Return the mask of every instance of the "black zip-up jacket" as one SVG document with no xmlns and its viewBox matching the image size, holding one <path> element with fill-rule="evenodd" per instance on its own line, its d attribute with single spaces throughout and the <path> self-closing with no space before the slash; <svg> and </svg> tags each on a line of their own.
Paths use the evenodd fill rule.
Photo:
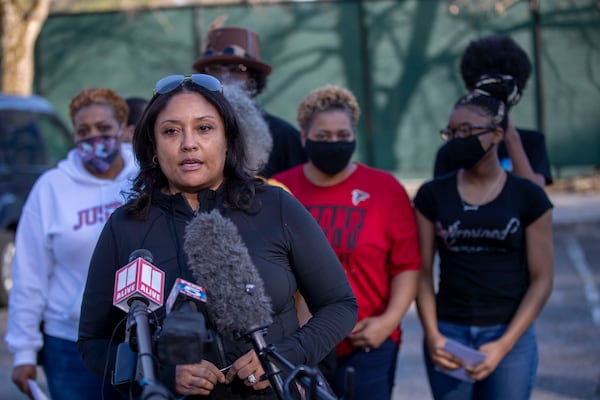
<svg viewBox="0 0 600 400">
<path fill-rule="evenodd" d="M 248 212 L 223 207 L 222 191 L 205 190 L 199 193 L 200 213 L 216 208 L 234 222 L 264 283 L 265 291 L 272 301 L 273 321 L 264 337 L 267 344 L 273 344 L 279 353 L 294 365 L 303 364 L 315 367 L 351 330 L 357 321 L 356 300 L 340 263 L 319 226 L 305 208 L 292 196 L 280 188 L 265 185 L 256 195 Z M 155 192 L 149 216 L 142 220 L 129 218 L 122 206 L 111 215 L 104 228 L 92 257 L 82 304 L 78 344 L 85 366 L 101 376 L 114 370 L 117 344 L 123 342 L 125 333 L 124 312 L 112 305 L 115 271 L 128 263 L 129 254 L 136 249 L 149 249 L 154 256 L 154 264 L 165 272 L 165 292 L 169 290 L 177 277 L 194 282 L 183 248 L 186 224 L 196 215 L 181 194 L 167 195 Z M 250 348 L 250 344 L 234 342 L 218 335 L 217 340 L 205 354 L 205 358 L 220 368 L 227 366 Z M 224 399 L 257 397 L 253 390 L 237 380 L 229 386 L 218 384 L 210 397 Z M 312 318 L 304 327 L 299 328 L 293 297 L 296 288 L 300 290 L 313 314 Z M 172 391 L 174 386 L 174 366 L 160 366 L 160 379 Z M 154 312 L 159 325 L 164 318 L 164 307 Z"/>
</svg>

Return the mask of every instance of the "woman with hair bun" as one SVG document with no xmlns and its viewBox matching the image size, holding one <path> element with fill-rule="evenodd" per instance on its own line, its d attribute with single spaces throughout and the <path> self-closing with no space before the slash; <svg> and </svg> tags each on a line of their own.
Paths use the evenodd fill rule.
<svg viewBox="0 0 600 400">
<path fill-rule="evenodd" d="M 551 293 L 553 279 L 552 204 L 542 188 L 531 181 L 504 170 L 499 161 L 497 149 L 508 126 L 508 112 L 517 89 L 515 81 L 505 76 L 491 75 L 479 81 L 474 91 L 459 99 L 451 112 L 447 127 L 441 131 L 445 151 L 454 155 L 459 170 L 425 183 L 419 190 L 414 200 L 422 257 L 417 305 L 424 333 L 424 352 L 430 386 L 435 399 L 529 399 L 535 381 L 538 359 L 536 340 L 533 324 Z M 479 351 L 479 361 L 474 362 L 454 348 L 461 345 Z M 439 283 L 437 293 L 434 288 L 433 266 L 436 250 L 439 256 Z"/>
<path fill-rule="evenodd" d="M 516 83 L 516 95 L 509 101 L 514 105 L 518 102 L 530 76 L 532 67 L 527 53 L 511 38 L 507 36 L 488 36 L 471 41 L 461 56 L 460 71 L 463 82 L 468 92 L 477 89 L 478 83 L 491 75 L 509 79 Z M 543 187 L 552 183 L 551 169 L 546 147 L 544 133 L 535 130 L 516 128 L 510 120 L 504 131 L 503 141 L 497 146 L 498 155 L 503 168 L 519 176 L 526 178 Z M 454 155 L 446 152 L 447 148 L 441 147 L 436 156 L 434 170 L 434 176 L 439 176 L 458 169 Z"/>
</svg>

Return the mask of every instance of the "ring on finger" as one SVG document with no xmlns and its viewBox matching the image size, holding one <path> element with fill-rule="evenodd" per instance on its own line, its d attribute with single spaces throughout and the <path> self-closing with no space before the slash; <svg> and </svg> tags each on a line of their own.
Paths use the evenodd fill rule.
<svg viewBox="0 0 600 400">
<path fill-rule="evenodd" d="M 254 374 L 250 374 L 247 378 L 247 379 L 250 383 L 254 385 L 254 384 L 258 383 L 258 381 Z"/>
</svg>

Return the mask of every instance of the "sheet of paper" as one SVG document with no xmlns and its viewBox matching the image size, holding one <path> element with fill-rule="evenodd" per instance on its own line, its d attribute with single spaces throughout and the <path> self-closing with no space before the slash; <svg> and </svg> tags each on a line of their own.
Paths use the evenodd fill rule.
<svg viewBox="0 0 600 400">
<path fill-rule="evenodd" d="M 28 380 L 28 384 L 34 400 L 50 400 L 48 396 L 44 393 L 35 380 Z"/>
<path fill-rule="evenodd" d="M 447 338 L 444 350 L 452 354 L 463 361 L 463 363 L 472 367 L 477 365 L 485 359 L 485 353 L 478 351 L 449 338 Z M 461 380 L 472 382 L 474 380 L 470 378 L 463 367 L 450 371 L 441 369 L 436 367 L 437 370 Z"/>
</svg>

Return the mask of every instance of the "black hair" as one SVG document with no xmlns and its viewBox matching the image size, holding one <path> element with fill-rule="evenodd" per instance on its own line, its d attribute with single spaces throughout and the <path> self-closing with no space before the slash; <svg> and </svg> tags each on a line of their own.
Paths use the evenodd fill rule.
<svg viewBox="0 0 600 400">
<path fill-rule="evenodd" d="M 142 115 L 145 108 L 149 101 L 140 97 L 129 97 L 125 99 L 125 100 L 129 108 L 129 112 L 127 121 L 127 125 L 136 125 Z"/>
<path fill-rule="evenodd" d="M 473 90 L 477 82 L 484 75 L 496 74 L 512 76 L 516 81 L 520 92 L 523 91 L 530 76 L 532 67 L 530 59 L 524 50 L 511 38 L 507 36 L 489 36 L 473 41 L 471 41 L 463 53 L 460 64 L 460 69 L 461 75 L 467 89 Z"/>
<path fill-rule="evenodd" d="M 490 116 L 494 124 L 500 126 L 506 131 L 508 124 L 508 115 L 510 108 L 519 100 L 519 93 L 517 81 L 512 76 L 506 75 L 492 75 L 483 75 L 481 79 L 474 84 L 475 89 L 466 95 L 460 98 L 455 104 L 454 109 L 463 106 L 473 106 L 482 110 L 484 114 Z"/>
<path fill-rule="evenodd" d="M 261 181 L 250 176 L 243 167 L 247 163 L 244 143 L 233 108 L 221 92 L 209 90 L 190 81 L 184 81 L 179 87 L 167 93 L 155 95 L 149 102 L 136 126 L 133 138 L 133 150 L 140 167 L 140 171 L 134 181 L 132 194 L 133 200 L 128 206 L 127 211 L 130 216 L 141 218 L 147 215 L 151 204 L 153 191 L 167 188 L 168 180 L 155 160 L 156 153 L 154 135 L 154 128 L 158 114 L 164 109 L 173 96 L 186 92 L 195 92 L 201 95 L 215 108 L 222 119 L 227 143 L 227 153 L 224 168 L 224 177 L 225 201 L 227 206 L 244 210 L 249 210 L 257 188 Z"/>
<path fill-rule="evenodd" d="M 267 74 L 263 72 L 253 69 L 249 69 L 249 78 L 253 83 L 253 87 L 249 88 L 253 96 L 258 96 L 266 88 L 267 80 Z"/>
</svg>

